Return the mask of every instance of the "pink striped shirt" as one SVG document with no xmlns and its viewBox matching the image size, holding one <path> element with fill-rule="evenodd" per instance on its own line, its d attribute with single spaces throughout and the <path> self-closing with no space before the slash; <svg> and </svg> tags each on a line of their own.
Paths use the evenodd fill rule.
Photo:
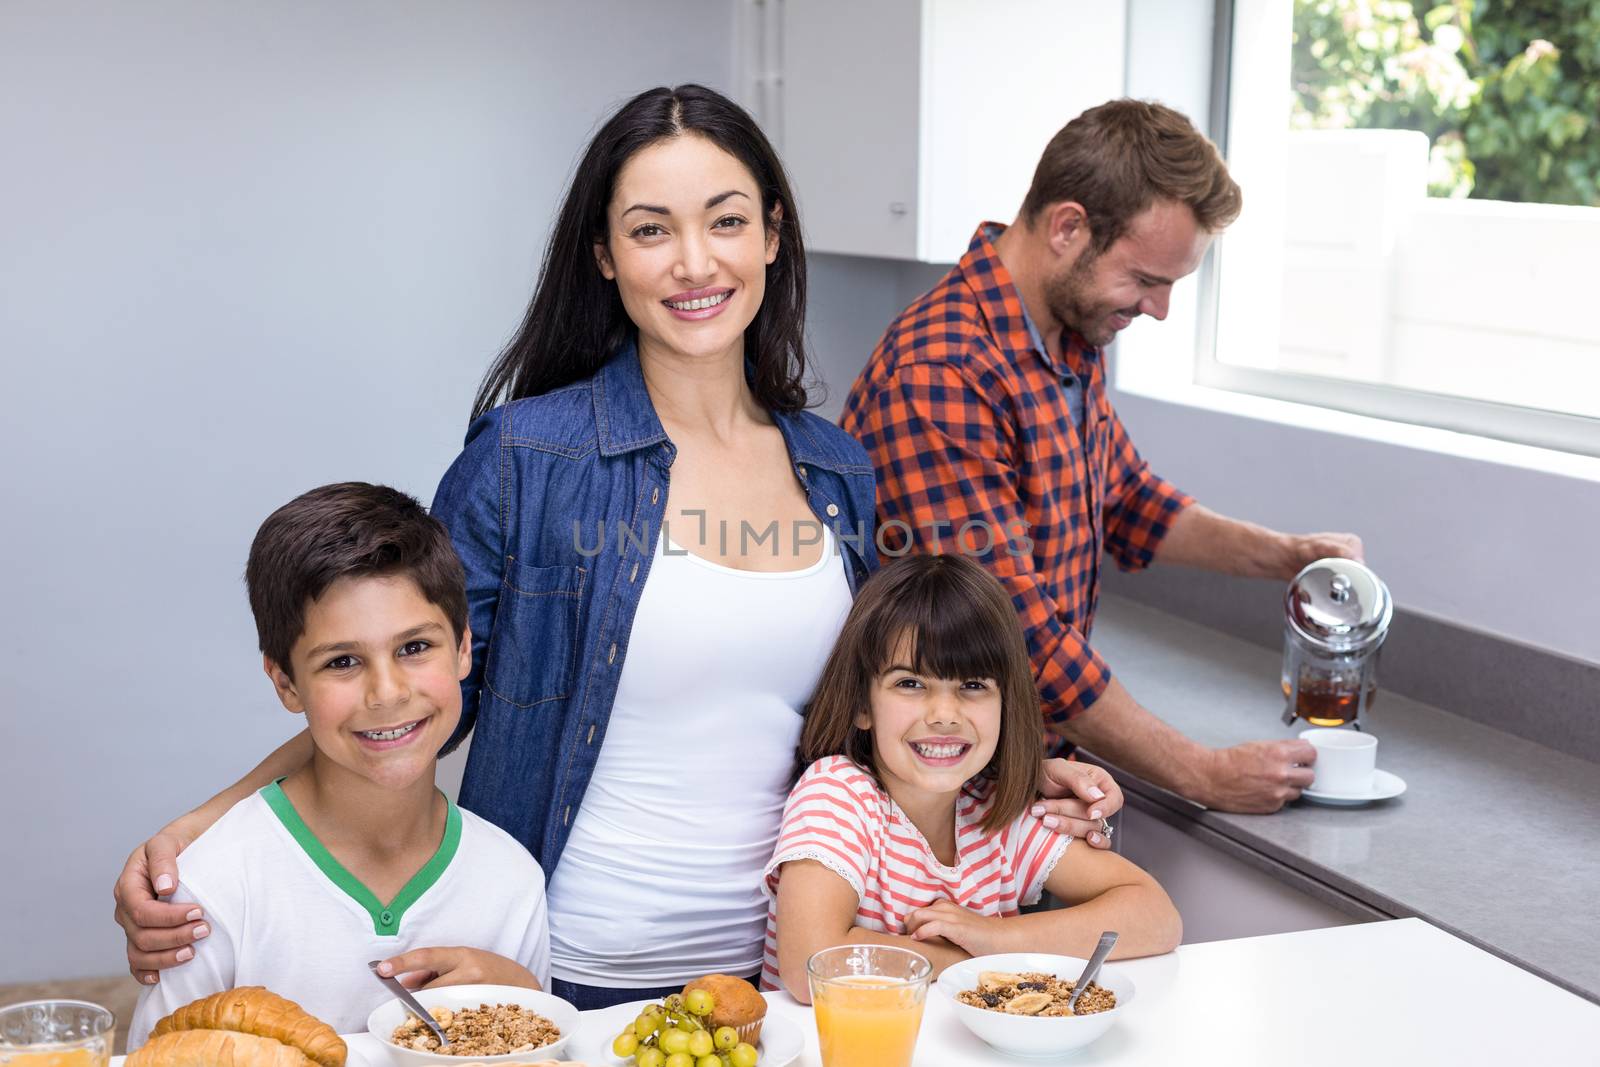
<svg viewBox="0 0 1600 1067">
<path fill-rule="evenodd" d="M 855 924 L 881 933 L 902 934 L 907 913 L 945 898 L 985 916 L 1011 916 L 1039 900 L 1047 879 L 1071 839 L 1044 828 L 1039 819 L 1026 812 L 997 832 L 985 832 L 980 826 L 990 800 L 989 784 L 975 779 L 956 800 L 956 866 L 943 865 L 913 822 L 867 772 L 842 755 L 818 760 L 804 772 L 787 799 L 777 848 L 765 871 L 764 887 L 769 898 L 762 981 L 764 988 L 778 988 L 776 896 L 782 865 L 793 860 L 816 860 L 845 880 L 859 896 Z"/>
</svg>

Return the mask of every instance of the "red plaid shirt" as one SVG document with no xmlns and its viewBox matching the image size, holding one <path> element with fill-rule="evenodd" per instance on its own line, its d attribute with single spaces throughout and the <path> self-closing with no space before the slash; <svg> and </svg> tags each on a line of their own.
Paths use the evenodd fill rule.
<svg viewBox="0 0 1600 1067">
<path fill-rule="evenodd" d="M 889 552 L 962 550 L 978 556 L 1009 590 L 1024 626 L 1047 724 L 1058 724 L 1095 702 L 1110 680 L 1109 668 L 1087 644 L 1098 599 L 1098 565 L 1102 549 L 1127 571 L 1148 565 L 1174 517 L 1193 500 L 1149 471 L 1108 401 L 1102 355 L 1073 333 L 1060 357 L 1038 351 L 1032 341 L 1019 296 L 991 241 L 1005 227 L 986 222 L 957 266 L 891 324 L 849 395 L 841 424 L 865 446 L 877 470 L 881 544 Z M 1062 384 L 1069 373 L 1085 384 L 1083 427 L 1074 426 Z"/>
</svg>

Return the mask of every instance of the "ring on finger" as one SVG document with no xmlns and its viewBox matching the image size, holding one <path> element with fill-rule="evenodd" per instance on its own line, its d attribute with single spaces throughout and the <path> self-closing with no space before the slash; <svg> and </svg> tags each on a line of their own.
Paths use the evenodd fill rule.
<svg viewBox="0 0 1600 1067">
<path fill-rule="evenodd" d="M 1099 825 L 1100 833 L 1108 840 L 1113 836 L 1114 829 L 1107 818 L 1102 817 L 1099 821 Z"/>
</svg>

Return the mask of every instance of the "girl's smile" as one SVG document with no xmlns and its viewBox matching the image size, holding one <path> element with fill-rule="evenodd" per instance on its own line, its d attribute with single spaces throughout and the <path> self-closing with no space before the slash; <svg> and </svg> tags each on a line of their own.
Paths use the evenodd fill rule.
<svg viewBox="0 0 1600 1067">
<path fill-rule="evenodd" d="M 959 765 L 967 753 L 974 747 L 972 743 L 961 738 L 940 736 L 923 738 L 908 742 L 912 750 L 921 761 L 933 767 L 943 768 Z"/>
<path fill-rule="evenodd" d="M 916 671 L 911 639 L 901 639 L 888 668 L 875 678 L 870 695 L 870 710 L 858 714 L 857 727 L 871 730 L 877 769 L 885 788 L 904 807 L 918 807 L 935 797 L 954 796 L 967 781 L 987 768 L 998 745 L 1003 695 L 996 680 L 988 678 L 945 679 Z"/>
</svg>

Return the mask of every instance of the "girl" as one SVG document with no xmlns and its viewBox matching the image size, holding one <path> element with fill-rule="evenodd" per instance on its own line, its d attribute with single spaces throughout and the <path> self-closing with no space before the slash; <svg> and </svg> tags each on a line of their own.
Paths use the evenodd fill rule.
<svg viewBox="0 0 1600 1067">
<path fill-rule="evenodd" d="M 1112 852 L 1078 848 L 1063 862 L 1070 839 L 1050 832 L 1032 812 L 1042 743 L 1037 695 L 1014 605 L 994 577 L 964 555 L 908 556 L 882 569 L 860 592 L 826 665 L 802 732 L 798 763 L 805 768 L 787 800 L 777 849 L 766 870 L 770 909 L 762 983 L 809 1003 L 806 961 L 818 949 L 849 942 L 899 945 L 928 957 L 935 973 L 968 956 L 1017 951 L 1045 951 L 1087 957 L 1103 930 L 1120 931 L 1114 957 L 1167 953 L 1179 944 L 1182 922 L 1166 894 L 1149 875 Z M 1046 889 L 1069 907 L 1020 916 Z"/>
</svg>

